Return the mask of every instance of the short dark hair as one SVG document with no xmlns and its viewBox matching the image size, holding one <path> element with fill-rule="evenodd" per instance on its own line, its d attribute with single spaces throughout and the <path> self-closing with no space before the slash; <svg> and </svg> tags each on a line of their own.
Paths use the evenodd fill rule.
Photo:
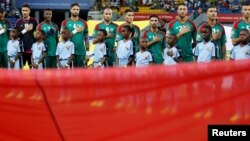
<svg viewBox="0 0 250 141">
<path fill-rule="evenodd" d="M 241 31 L 240 29 L 240 33 L 242 31 L 244 31 L 248 33 L 248 35 L 250 35 L 249 30 L 245 28 L 244 27 Z"/>
<path fill-rule="evenodd" d="M 107 31 L 104 29 L 99 29 L 98 32 L 100 31 L 101 32 L 106 36 L 107 36 Z"/>
<path fill-rule="evenodd" d="M 75 6 L 78 6 L 80 9 L 80 5 L 77 3 L 73 3 L 70 5 L 70 9 L 71 8 Z"/>
<path fill-rule="evenodd" d="M 150 14 L 149 19 L 153 18 L 153 17 L 158 19 L 159 21 L 159 17 L 156 15 L 151 15 Z"/>
<path fill-rule="evenodd" d="M 5 9 L 4 8 L 0 8 L 0 13 L 4 13 L 5 11 Z"/>
<path fill-rule="evenodd" d="M 250 1 L 246 0 L 242 3 L 242 6 L 250 6 Z"/>
<path fill-rule="evenodd" d="M 21 9 L 24 8 L 29 8 L 30 10 L 30 5 L 26 3 L 24 3 L 21 8 Z"/>
<path fill-rule="evenodd" d="M 207 13 L 210 8 L 215 8 L 217 11 L 217 7 L 213 5 L 209 5 L 211 6 L 208 6 L 206 11 Z"/>
<path fill-rule="evenodd" d="M 210 34 L 212 33 L 212 27 L 209 25 L 207 24 L 203 26 L 202 29 L 204 29 L 204 28 L 209 30 Z"/>
<path fill-rule="evenodd" d="M 134 12 L 132 10 L 128 9 L 127 9 L 123 12 L 126 14 L 130 12 Z"/>
<path fill-rule="evenodd" d="M 47 8 L 43 10 L 43 12 L 48 11 L 52 11 L 52 9 L 48 8 Z"/>
<path fill-rule="evenodd" d="M 178 6 L 179 9 L 179 6 L 186 6 L 187 8 L 187 5 L 183 3 L 180 3 Z"/>
</svg>

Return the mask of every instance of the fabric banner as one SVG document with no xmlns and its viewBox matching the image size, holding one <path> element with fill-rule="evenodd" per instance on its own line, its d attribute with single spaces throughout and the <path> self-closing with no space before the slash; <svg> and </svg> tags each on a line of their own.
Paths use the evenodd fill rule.
<svg viewBox="0 0 250 141">
<path fill-rule="evenodd" d="M 6 141 L 120 141 L 178 141 L 182 140 L 189 141 L 203 141 L 207 140 L 207 126 L 210 124 L 250 124 L 250 61 L 228 61 L 226 62 L 216 62 L 208 64 L 182 64 L 175 66 L 156 66 L 136 68 L 132 67 L 124 68 L 90 69 L 27 71 L 0 70 L 0 141 Z"/>
<path fill-rule="evenodd" d="M 218 21 L 224 23 L 233 23 L 233 22 L 241 19 L 242 15 L 240 14 L 218 14 Z M 174 19 L 176 19 L 177 14 L 175 13 L 162 13 L 160 14 L 156 14 L 160 17 L 158 18 L 165 19 L 168 21 L 168 22 Z M 149 16 L 153 14 L 147 13 L 134 13 L 134 20 L 148 20 Z"/>
</svg>

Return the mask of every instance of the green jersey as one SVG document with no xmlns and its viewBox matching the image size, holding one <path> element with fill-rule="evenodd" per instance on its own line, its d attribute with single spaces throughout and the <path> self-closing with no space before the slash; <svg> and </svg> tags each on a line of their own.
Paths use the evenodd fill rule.
<svg viewBox="0 0 250 141">
<path fill-rule="evenodd" d="M 222 60 L 223 58 L 222 47 L 225 46 L 226 42 L 226 38 L 225 31 L 224 27 L 219 23 L 217 23 L 213 26 L 212 27 L 212 34 L 217 33 L 221 33 L 220 39 L 219 37 L 218 39 L 213 41 L 213 42 L 215 45 L 216 51 L 215 49 L 216 53 L 215 51 L 216 55 L 216 58 Z M 204 23 L 201 25 L 200 26 L 198 30 L 197 36 L 196 38 L 197 42 L 201 42 L 203 39 L 201 32 L 202 28 L 206 25 L 210 25 L 208 23 Z"/>
<path fill-rule="evenodd" d="M 65 27 L 67 27 L 70 31 L 70 32 L 74 31 L 77 27 L 82 27 L 85 29 L 81 32 L 78 32 L 74 34 L 73 32 L 73 35 L 71 37 L 71 41 L 74 43 L 75 47 L 75 55 L 81 55 L 85 56 L 86 54 L 85 40 L 83 39 L 85 39 L 85 35 L 88 34 L 88 26 L 86 22 L 82 19 L 78 19 L 77 21 L 73 21 L 72 19 L 67 19 L 62 22 L 61 29 Z"/>
<path fill-rule="evenodd" d="M 184 34 L 177 40 L 176 46 L 179 50 L 180 49 L 182 55 L 183 61 L 193 61 L 193 56 L 194 56 L 192 48 L 192 41 L 195 42 L 196 42 L 196 36 L 197 30 L 195 25 L 192 21 L 188 20 L 183 23 L 182 23 L 178 20 L 174 20 L 170 22 L 168 26 L 168 29 L 171 35 L 172 34 L 177 35 L 181 30 L 181 29 L 185 27 L 189 27 L 190 29 L 190 31 Z"/>
<path fill-rule="evenodd" d="M 242 20 L 237 20 L 239 21 L 235 21 L 233 24 L 231 34 L 231 38 L 238 38 L 241 30 L 243 29 L 247 29 L 250 30 L 250 23 L 246 23 L 246 22 Z"/>
<path fill-rule="evenodd" d="M 103 22 L 100 23 L 95 26 L 93 37 L 96 38 L 97 38 L 97 34 L 99 29 L 103 29 L 107 31 L 107 33 L 109 33 L 113 35 L 114 36 L 105 39 L 105 41 L 109 48 L 112 48 L 110 49 L 114 48 L 115 43 L 116 33 L 118 25 L 112 22 L 110 24 L 106 24 Z"/>
<path fill-rule="evenodd" d="M 136 53 L 138 50 L 139 52 L 139 47 L 140 33 L 140 28 L 136 25 L 132 24 L 133 29 L 134 31 L 134 35 L 136 35 L 136 38 L 132 38 L 133 43 L 134 43 Z M 121 25 L 120 25 L 117 30 L 116 40 L 118 41 L 123 39 L 122 32 L 122 26 L 127 24 L 125 24 L 125 23 Z"/>
<path fill-rule="evenodd" d="M 148 46 L 149 51 L 151 52 L 153 57 L 153 61 L 157 64 L 162 64 L 163 60 L 163 51 L 166 46 L 166 42 L 165 33 L 161 31 L 153 32 L 150 30 L 146 31 L 145 31 L 143 35 L 143 38 L 145 38 L 149 41 L 147 42 L 151 42 L 155 37 L 159 36 L 162 40 L 153 44 L 150 46 Z"/>
<path fill-rule="evenodd" d="M 10 26 L 10 22 L 7 20 L 4 20 L 0 21 L 0 52 L 6 52 L 7 50 L 7 45 L 9 38 L 8 39 L 8 34 L 7 30 L 8 30 Z"/>
<path fill-rule="evenodd" d="M 46 56 L 56 56 L 56 49 L 57 45 L 58 33 L 59 30 L 57 25 L 56 24 L 52 22 L 50 23 L 43 22 L 41 23 L 37 26 L 38 31 L 39 30 L 43 30 L 45 32 L 46 36 L 46 38 L 45 43 L 47 47 L 47 51 Z"/>
</svg>

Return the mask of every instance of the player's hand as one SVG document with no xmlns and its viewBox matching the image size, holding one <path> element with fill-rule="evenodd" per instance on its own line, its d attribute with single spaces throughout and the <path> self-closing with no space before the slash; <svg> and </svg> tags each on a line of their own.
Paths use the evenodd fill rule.
<svg viewBox="0 0 250 141">
<path fill-rule="evenodd" d="M 106 38 L 110 38 L 114 37 L 114 34 L 112 33 L 108 33 L 106 37 Z"/>
<path fill-rule="evenodd" d="M 181 28 L 180 33 L 182 35 L 190 31 L 190 27 L 188 26 L 184 26 L 186 27 Z"/>
<path fill-rule="evenodd" d="M 173 55 L 174 57 L 174 54 L 172 50 L 171 50 L 167 52 L 167 55 L 172 57 Z"/>
<path fill-rule="evenodd" d="M 216 40 L 220 38 L 221 37 L 221 33 L 217 32 L 216 32 L 212 34 L 212 40 Z"/>
<path fill-rule="evenodd" d="M 161 41 L 162 39 L 162 37 L 161 37 L 157 35 L 156 37 L 155 35 L 154 41 L 157 42 Z"/>
<path fill-rule="evenodd" d="M 25 30 L 28 31 L 32 30 L 33 28 L 33 24 L 29 24 L 28 26 L 25 26 Z"/>
<path fill-rule="evenodd" d="M 82 32 L 84 29 L 84 27 L 80 26 L 78 27 L 76 27 L 76 31 L 78 32 Z"/>
</svg>

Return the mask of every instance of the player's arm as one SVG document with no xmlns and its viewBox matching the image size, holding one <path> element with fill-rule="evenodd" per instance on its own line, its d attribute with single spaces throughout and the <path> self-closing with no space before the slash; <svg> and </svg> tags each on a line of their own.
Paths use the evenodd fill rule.
<svg viewBox="0 0 250 141">
<path fill-rule="evenodd" d="M 88 33 L 87 31 L 84 35 L 85 44 L 87 52 L 88 50 L 89 52 L 89 44 Z"/>
<path fill-rule="evenodd" d="M 35 64 L 33 58 L 33 53 L 32 51 L 31 58 L 31 63 L 34 68 Z"/>
<path fill-rule="evenodd" d="M 226 60 L 226 45 L 224 45 L 223 44 L 222 49 L 223 60 Z"/>
</svg>

